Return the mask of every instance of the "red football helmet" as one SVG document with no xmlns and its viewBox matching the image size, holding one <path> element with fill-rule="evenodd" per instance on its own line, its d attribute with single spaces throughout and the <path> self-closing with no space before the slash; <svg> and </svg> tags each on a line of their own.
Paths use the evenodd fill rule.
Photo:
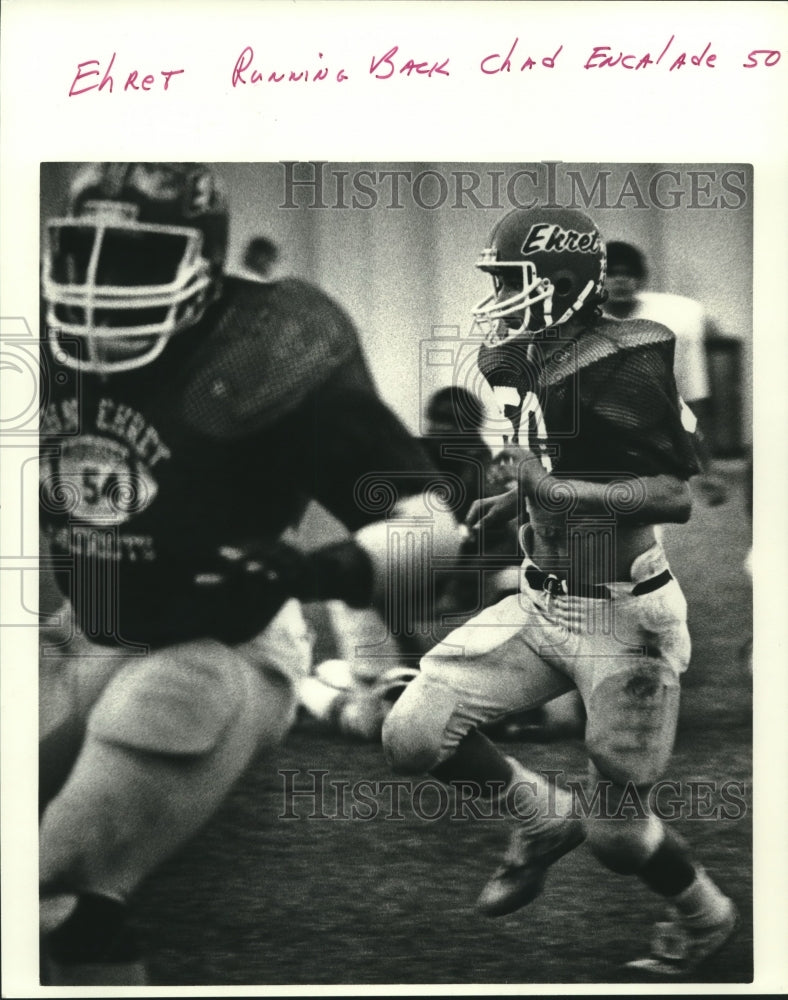
<svg viewBox="0 0 788 1000">
<path fill-rule="evenodd" d="M 598 296 L 604 283 L 606 254 L 604 243 L 594 222 L 581 211 L 561 208 L 514 209 L 498 222 L 476 266 L 493 276 L 494 292 L 475 307 L 473 315 L 491 341 L 501 340 L 526 332 L 534 333 L 563 323 Z M 511 316 L 513 323 L 502 322 Z"/>
<path fill-rule="evenodd" d="M 67 217 L 48 221 L 43 252 L 42 294 L 46 305 L 46 322 L 53 349 L 61 363 L 81 370 L 106 374 L 141 367 L 157 358 L 173 335 L 196 324 L 217 294 L 227 246 L 228 218 L 225 201 L 210 170 L 201 164 L 149 163 L 107 163 L 89 165 L 78 172 L 71 186 Z"/>
</svg>

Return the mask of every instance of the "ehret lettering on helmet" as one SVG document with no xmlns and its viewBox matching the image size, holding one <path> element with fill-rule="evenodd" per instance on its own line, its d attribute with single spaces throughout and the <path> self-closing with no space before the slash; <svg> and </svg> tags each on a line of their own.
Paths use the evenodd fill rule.
<svg viewBox="0 0 788 1000">
<path fill-rule="evenodd" d="M 600 237 L 597 231 L 582 233 L 572 230 L 567 230 L 557 224 L 540 223 L 531 226 L 521 249 L 523 255 L 538 252 L 560 252 L 571 251 L 595 253 L 600 249 Z"/>
</svg>

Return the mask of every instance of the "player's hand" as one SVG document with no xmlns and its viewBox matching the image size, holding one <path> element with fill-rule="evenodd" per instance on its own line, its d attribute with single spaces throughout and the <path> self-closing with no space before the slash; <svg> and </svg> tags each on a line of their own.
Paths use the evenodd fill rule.
<svg viewBox="0 0 788 1000">
<path fill-rule="evenodd" d="M 232 645 L 247 641 L 268 625 L 291 597 L 297 597 L 303 572 L 304 556 L 300 551 L 279 541 L 258 547 L 223 546 L 210 553 L 203 553 L 191 574 L 191 589 L 185 588 L 184 614 L 188 615 L 190 632 L 197 630 Z"/>
<path fill-rule="evenodd" d="M 374 572 L 369 555 L 351 538 L 305 552 L 284 542 L 260 543 L 246 549 L 227 547 L 219 549 L 211 566 L 195 577 L 195 583 L 204 587 L 222 587 L 227 590 L 292 596 L 306 602 L 339 599 L 353 607 L 361 608 L 369 606 L 373 598 Z"/>
<path fill-rule="evenodd" d="M 516 487 L 505 493 L 490 497 L 481 498 L 472 504 L 465 519 L 465 527 L 472 532 L 476 532 L 483 526 L 487 528 L 499 527 L 511 520 L 517 515 L 518 503 L 518 489 Z"/>
<path fill-rule="evenodd" d="M 581 635 L 584 625 L 584 620 L 588 618 L 587 608 L 588 600 L 572 595 L 562 595 L 549 602 L 549 616 L 555 623 L 570 632 Z"/>
<path fill-rule="evenodd" d="M 194 577 L 195 585 L 207 588 L 264 587 L 271 590 L 278 589 L 294 596 L 299 588 L 298 583 L 305 573 L 306 555 L 299 550 L 283 542 L 275 542 L 270 544 L 244 548 L 232 546 L 221 546 L 212 559 Z"/>
<path fill-rule="evenodd" d="M 523 454 L 518 464 L 518 480 L 521 491 L 530 498 L 534 498 L 545 480 L 549 474 L 538 455 L 530 451 Z"/>
</svg>

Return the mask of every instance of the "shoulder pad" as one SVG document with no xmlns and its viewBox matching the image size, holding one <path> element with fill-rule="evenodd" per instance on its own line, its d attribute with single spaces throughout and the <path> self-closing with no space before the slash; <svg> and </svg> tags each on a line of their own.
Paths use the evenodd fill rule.
<svg viewBox="0 0 788 1000">
<path fill-rule="evenodd" d="M 577 337 L 574 349 L 558 352 L 547 362 L 543 376 L 544 384 L 554 384 L 578 371 L 623 351 L 675 342 L 674 334 L 666 327 L 651 320 L 620 320 L 603 318 Z"/>
<path fill-rule="evenodd" d="M 348 315 L 321 290 L 296 278 L 269 284 L 228 277 L 218 309 L 211 315 L 212 327 L 195 360 L 194 373 L 185 391 L 184 410 L 187 421 L 212 437 L 223 439 L 237 438 L 269 424 L 296 408 L 307 394 L 323 382 L 359 348 L 358 334 Z"/>
<path fill-rule="evenodd" d="M 676 339 L 671 330 L 662 324 L 648 319 L 637 319 L 619 320 L 612 318 L 602 318 L 587 332 L 582 334 L 579 340 L 580 344 L 596 345 L 600 347 L 602 342 L 608 341 L 611 351 L 659 343 Z"/>
</svg>

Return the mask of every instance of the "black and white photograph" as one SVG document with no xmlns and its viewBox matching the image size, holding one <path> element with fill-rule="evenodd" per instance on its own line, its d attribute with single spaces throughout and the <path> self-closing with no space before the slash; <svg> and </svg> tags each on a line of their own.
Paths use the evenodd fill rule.
<svg viewBox="0 0 788 1000">
<path fill-rule="evenodd" d="M 386 2 L 319 0 L 84 4 L 2 0 L 0 210 L 0 583 L 3 996 L 771 994 L 785 988 L 785 782 L 785 338 L 783 331 L 788 175 L 785 7 L 768 3 Z"/>
<path fill-rule="evenodd" d="M 752 669 L 751 526 L 752 170 L 747 164 L 363 164 L 310 161 L 260 164 L 142 163 L 43 164 L 41 178 L 42 409 L 40 434 L 41 574 L 40 747 L 42 982 L 51 985 L 202 985 L 745 982 L 752 980 Z"/>
</svg>

